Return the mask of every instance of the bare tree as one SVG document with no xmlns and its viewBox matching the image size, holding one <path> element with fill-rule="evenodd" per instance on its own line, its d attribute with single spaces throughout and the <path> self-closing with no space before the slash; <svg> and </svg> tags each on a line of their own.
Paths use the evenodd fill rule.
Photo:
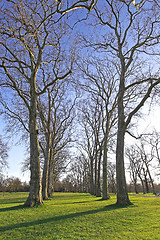
<svg viewBox="0 0 160 240">
<path fill-rule="evenodd" d="M 129 148 L 127 148 L 126 153 L 127 157 L 129 158 L 130 164 L 130 172 L 135 188 L 135 192 L 138 193 L 137 187 L 137 183 L 138 179 L 139 178 L 142 184 L 143 189 L 143 193 L 147 192 L 148 194 L 150 191 L 150 184 L 152 188 L 152 191 L 155 195 L 154 179 L 151 173 L 153 170 L 152 164 L 154 159 L 153 150 L 146 141 L 147 137 L 143 138 L 145 139 L 141 138 L 139 146 L 138 144 L 133 145 Z"/>
<path fill-rule="evenodd" d="M 30 168 L 31 172 L 30 189 L 30 193 L 25 205 L 28 206 L 33 206 L 42 203 L 42 191 L 39 150 L 38 132 L 36 118 L 37 120 L 37 97 L 38 97 L 45 93 L 48 87 L 57 81 L 66 78 L 71 72 L 71 67 L 67 63 L 64 70 L 64 65 L 56 71 L 52 71 L 53 67 L 58 64 L 59 51 L 57 49 L 55 43 L 59 41 L 59 37 L 57 33 L 60 28 L 56 25 L 65 14 L 72 10 L 79 8 L 84 8 L 90 11 L 94 5 L 94 1 L 88 4 L 89 1 L 83 1 L 74 2 L 71 6 L 62 6 L 61 1 L 51 3 L 39 1 L 34 2 L 26 1 L 21 1 L 17 3 L 17 1 L 6 1 L 1 4 L 1 24 L 0 28 L 1 38 L 0 42 L 2 50 L 1 53 L 1 62 L 0 67 L 3 71 L 3 81 L 0 82 L 1 87 L 5 87 L 7 89 L 12 89 L 21 99 L 25 105 L 28 111 L 29 119 L 30 149 Z M 46 64 L 51 71 L 52 80 L 45 79 L 45 86 L 41 89 L 41 78 L 45 78 L 41 66 Z"/>
<path fill-rule="evenodd" d="M 144 138 L 143 141 L 147 143 L 150 149 L 152 157 L 153 158 L 157 161 L 159 168 L 160 166 L 160 134 L 155 128 L 152 133 L 147 136 L 147 138 Z M 159 172 L 157 172 L 157 175 L 159 175 Z"/>
<path fill-rule="evenodd" d="M 1 175 L 4 168 L 8 167 L 8 164 L 7 159 L 8 155 L 7 151 L 8 153 L 8 148 L 6 144 L 4 143 L 1 134 L 0 136 L 0 175 Z"/>
<path fill-rule="evenodd" d="M 133 182 L 134 186 L 134 188 L 137 195 L 138 193 L 137 185 L 138 177 L 140 177 L 143 188 L 143 193 L 145 192 L 144 188 L 144 184 L 142 178 L 142 170 L 143 164 L 140 159 L 139 156 L 139 154 L 135 148 L 135 147 L 133 144 L 132 146 L 126 149 L 126 155 L 129 160 L 129 169 L 131 181 Z"/>
<path fill-rule="evenodd" d="M 79 144 L 83 152 L 87 154 L 89 160 L 90 178 L 90 192 L 91 194 L 100 195 L 100 175 L 101 163 L 103 146 L 102 121 L 103 121 L 101 112 L 100 101 L 98 96 L 95 96 L 95 99 L 92 98 L 92 96 L 88 95 L 88 99 L 82 99 L 84 100 L 79 103 L 79 122 L 81 126 L 82 130 L 81 131 L 81 136 L 79 137 L 80 141 Z M 82 136 L 82 132 L 84 133 Z"/>
<path fill-rule="evenodd" d="M 102 199 L 108 199 L 109 197 L 108 188 L 107 165 L 108 153 L 110 149 L 110 144 L 111 140 L 114 136 L 114 128 L 117 122 L 117 79 L 116 75 L 115 66 L 110 62 L 109 64 L 109 59 L 105 58 L 101 59 L 101 58 L 94 55 L 89 54 L 82 59 L 78 65 L 82 73 L 83 79 L 83 83 L 80 83 L 80 85 L 85 91 L 89 93 L 92 98 L 100 98 L 99 103 L 98 101 L 100 114 L 102 114 L 101 118 L 102 118 L 101 122 L 99 123 L 102 130 L 102 135 L 103 135 L 101 143 L 101 153 L 103 157 L 103 178 Z M 98 121 L 95 122 L 98 124 Z"/>
<path fill-rule="evenodd" d="M 108 183 L 109 189 L 111 193 L 116 193 L 116 165 L 113 163 L 109 161 L 108 162 L 107 170 L 108 172 Z"/>
<path fill-rule="evenodd" d="M 118 104 L 118 129 L 117 136 L 116 159 L 117 198 L 117 204 L 122 205 L 127 205 L 131 204 L 127 193 L 125 173 L 124 160 L 124 145 L 125 133 L 132 119 L 150 96 L 153 88 L 160 83 L 159 72 L 155 71 L 151 72 L 150 68 L 151 62 L 145 63 L 144 61 L 146 54 L 152 54 L 153 47 L 155 51 L 158 47 L 160 34 L 159 33 L 159 11 L 154 6 L 154 1 L 149 7 L 146 1 L 142 1 L 138 11 L 133 6 L 131 2 L 123 1 L 118 1 L 114 2 L 109 0 L 106 0 L 102 9 L 98 4 L 94 9 L 100 28 L 98 40 L 92 37 L 92 39 L 88 40 L 84 38 L 87 47 L 91 47 L 102 54 L 108 54 L 110 59 L 115 62 L 115 67 L 117 70 L 117 75 L 119 79 L 119 84 L 117 104 Z M 146 67 L 144 71 L 144 63 Z"/>
<path fill-rule="evenodd" d="M 58 164 L 54 163 L 57 153 L 67 147 L 71 142 L 72 131 L 73 121 L 75 117 L 74 110 L 75 105 L 77 96 L 71 100 L 68 96 L 68 90 L 71 94 L 71 87 L 67 81 L 62 81 L 54 84 L 50 90 L 47 90 L 48 96 L 48 101 L 46 105 L 46 98 L 38 100 L 38 104 L 39 116 L 41 121 L 40 134 L 41 132 L 40 141 L 40 146 L 44 155 L 44 162 L 42 182 L 42 188 L 43 198 L 47 200 L 48 196 L 47 190 L 48 191 L 50 196 L 51 194 L 48 187 L 48 180 L 50 184 L 51 183 L 53 176 L 51 176 L 54 171 L 54 167 L 50 167 Z"/>
</svg>

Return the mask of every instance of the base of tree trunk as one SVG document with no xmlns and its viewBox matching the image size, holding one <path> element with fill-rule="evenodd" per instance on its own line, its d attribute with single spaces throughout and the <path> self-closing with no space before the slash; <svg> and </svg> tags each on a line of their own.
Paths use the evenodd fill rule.
<svg viewBox="0 0 160 240">
<path fill-rule="evenodd" d="M 116 205 L 125 207 L 126 206 L 133 205 L 133 203 L 128 199 L 130 198 L 119 198 L 121 199 L 117 198 L 117 200 Z"/>
<path fill-rule="evenodd" d="M 53 200 L 49 197 L 47 198 L 43 198 L 43 200 L 48 201 L 49 200 Z"/>
<path fill-rule="evenodd" d="M 28 198 L 24 204 L 25 207 L 32 207 L 40 205 L 44 204 L 42 203 L 44 202 L 37 199 L 36 201 L 36 199 L 32 199 L 28 197 Z"/>
<path fill-rule="evenodd" d="M 108 194 L 107 196 L 103 196 L 102 199 L 102 200 L 106 200 L 110 199 L 110 196 Z"/>
</svg>

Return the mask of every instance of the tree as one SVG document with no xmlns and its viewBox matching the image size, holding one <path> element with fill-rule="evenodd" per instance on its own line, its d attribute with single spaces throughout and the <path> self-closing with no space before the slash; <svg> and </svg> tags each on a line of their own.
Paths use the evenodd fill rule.
<svg viewBox="0 0 160 240">
<path fill-rule="evenodd" d="M 0 134 L 0 176 L 2 174 L 2 170 L 6 167 L 8 167 L 7 156 L 8 158 L 8 154 L 7 151 L 8 153 L 8 148 L 6 144 L 3 142 L 2 137 Z"/>
<path fill-rule="evenodd" d="M 40 146 L 42 150 L 44 157 L 44 162 L 42 182 L 42 188 L 43 198 L 46 199 L 48 198 L 48 194 L 51 195 L 51 188 L 54 188 L 51 183 L 53 180 L 53 174 L 57 165 L 58 167 L 58 158 L 57 157 L 59 152 L 64 153 L 66 148 L 68 147 L 71 142 L 72 131 L 73 121 L 75 117 L 74 110 L 75 105 L 77 96 L 71 98 L 68 93 L 68 90 L 72 92 L 69 82 L 66 79 L 65 81 L 57 82 L 52 86 L 52 88 L 47 90 L 48 97 L 48 101 L 46 101 L 46 97 L 38 100 L 38 108 L 40 120 L 40 124 L 39 128 L 40 132 Z M 72 94 L 74 95 L 74 91 Z M 67 159 L 67 153 L 66 156 Z"/>
<path fill-rule="evenodd" d="M 109 161 L 108 162 L 107 170 L 108 172 L 108 183 L 109 189 L 110 191 L 108 192 L 115 193 L 116 193 L 116 165 L 113 163 Z"/>
<path fill-rule="evenodd" d="M 29 1 L 21 1 L 17 3 L 16 1 L 7 1 L 1 4 L 1 24 L 0 28 L 1 38 L 0 42 L 2 50 L 1 53 L 1 61 L 0 68 L 3 69 L 3 81 L 1 81 L 0 85 L 9 89 L 11 95 L 11 89 L 23 102 L 28 111 L 29 119 L 30 151 L 30 168 L 31 172 L 30 189 L 30 193 L 25 205 L 28 206 L 32 206 L 43 203 L 42 196 L 42 190 L 39 151 L 38 131 L 37 126 L 37 98 L 43 94 L 44 94 L 48 87 L 57 81 L 66 78 L 71 72 L 71 67 L 68 65 L 62 67 L 56 71 L 52 71 L 53 68 L 58 62 L 59 53 L 54 43 L 59 41 L 58 30 L 61 28 L 55 24 L 60 22 L 62 16 L 72 10 L 79 8 L 86 8 L 89 12 L 94 5 L 94 0 L 89 5 L 87 0 L 83 1 L 79 1 L 74 3 L 70 6 L 66 8 L 62 8 L 61 1 L 55 1 L 51 4 L 47 1 L 44 3 L 40 1 L 33 2 Z M 48 81 L 43 74 L 43 70 L 41 70 L 41 66 L 47 64 L 51 72 L 52 80 Z M 41 89 L 41 77 L 45 82 L 45 86 Z"/>
<path fill-rule="evenodd" d="M 139 157 L 139 154 L 136 149 L 134 145 L 133 145 L 128 148 L 126 148 L 126 155 L 129 160 L 129 168 L 131 181 L 133 182 L 134 186 L 134 188 L 137 195 L 138 193 L 137 185 L 138 177 L 139 177 L 141 181 L 143 189 L 143 193 L 145 192 L 144 187 L 144 185 L 142 177 L 142 169 L 143 165 Z"/>
<path fill-rule="evenodd" d="M 153 162 L 154 158 L 153 149 L 148 143 L 148 138 L 150 139 L 151 137 L 149 133 L 149 135 L 141 138 L 139 144 L 132 145 L 130 148 L 127 148 L 126 153 L 127 157 L 129 158 L 130 164 L 130 170 L 131 175 L 135 188 L 135 192 L 138 193 L 137 187 L 137 183 L 138 179 L 139 178 L 142 184 L 143 189 L 143 193 L 147 192 L 148 194 L 150 191 L 150 184 L 152 188 L 152 192 L 155 194 L 154 180 L 152 176 L 151 171 L 153 170 L 153 166 L 151 169 L 151 165 Z"/>
<path fill-rule="evenodd" d="M 111 63 L 107 57 L 102 59 L 94 55 L 89 54 L 84 57 L 78 65 L 80 70 L 83 74 L 83 82 L 79 85 L 84 88 L 84 90 L 90 94 L 92 98 L 98 98 L 99 109 L 101 117 L 101 121 L 99 123 L 96 119 L 96 124 L 100 124 L 102 139 L 99 145 L 99 149 L 101 149 L 101 158 L 103 155 L 103 176 L 102 199 L 109 199 L 108 186 L 108 179 L 107 172 L 108 174 L 107 168 L 108 154 L 110 150 L 110 144 L 113 139 L 115 132 L 115 126 L 117 122 L 117 84 L 116 73 L 114 65 Z M 95 125 L 93 129 L 96 129 Z"/>
<path fill-rule="evenodd" d="M 89 160 L 90 184 L 90 193 L 94 195 L 100 195 L 100 173 L 101 165 L 102 151 L 103 145 L 102 124 L 102 120 L 103 122 L 102 116 L 99 97 L 97 96 L 96 95 L 94 99 L 93 96 L 91 96 L 87 95 L 88 99 L 83 99 L 79 104 L 79 122 L 81 126 L 81 131 L 79 139 L 80 139 L 79 144 L 81 151 L 84 155 L 85 156 L 86 155 Z M 82 134 L 83 131 L 83 136 Z"/>
<path fill-rule="evenodd" d="M 159 43 L 159 10 L 154 9 L 154 3 L 152 0 L 152 5 L 148 5 L 145 1 L 141 1 L 138 12 L 134 7 L 131 2 L 123 1 L 118 1 L 114 2 L 109 0 L 106 0 L 102 9 L 98 4 L 94 9 L 96 17 L 100 26 L 99 31 L 99 36 L 98 41 L 92 37 L 90 40 L 86 40 L 86 44 L 88 47 L 92 47 L 102 54 L 108 54 L 111 61 L 115 61 L 115 67 L 117 70 L 117 76 L 119 80 L 118 99 L 117 98 L 118 112 L 118 129 L 117 136 L 116 159 L 117 198 L 117 204 L 122 205 L 127 205 L 131 204 L 128 196 L 126 184 L 124 161 L 124 146 L 125 134 L 133 117 L 134 117 L 150 96 L 153 88 L 160 83 L 159 75 L 157 71 L 150 72 L 150 67 L 152 63 L 146 60 L 146 55 L 151 54 L 154 46 L 154 52 Z M 145 64 L 145 70 L 143 69 Z"/>
</svg>

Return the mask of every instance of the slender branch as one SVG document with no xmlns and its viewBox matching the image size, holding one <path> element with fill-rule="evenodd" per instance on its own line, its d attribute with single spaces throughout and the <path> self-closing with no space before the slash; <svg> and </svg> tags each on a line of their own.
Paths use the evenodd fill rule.
<svg viewBox="0 0 160 240">
<path fill-rule="evenodd" d="M 127 119 L 125 123 L 125 127 L 126 129 L 129 124 L 132 118 L 144 104 L 146 100 L 150 97 L 151 92 L 154 87 L 160 83 L 160 77 L 156 82 L 152 84 L 151 82 L 151 84 L 147 91 L 147 92 L 140 102 L 134 110 L 130 113 L 129 114 Z"/>
</svg>

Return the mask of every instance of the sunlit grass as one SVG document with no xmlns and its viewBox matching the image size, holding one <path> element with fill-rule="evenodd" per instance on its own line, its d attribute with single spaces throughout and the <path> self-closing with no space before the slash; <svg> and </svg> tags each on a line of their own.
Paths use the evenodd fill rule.
<svg viewBox="0 0 160 240">
<path fill-rule="evenodd" d="M 42 239 L 104 239 L 160 239 L 160 198 L 148 198 L 132 196 L 130 198 L 134 205 L 123 208 L 115 206 L 116 198 L 113 194 L 109 200 L 103 201 L 89 194 L 73 193 L 54 193 L 53 197 L 50 201 L 46 201 L 43 206 L 32 208 L 24 208 L 22 205 L 27 197 L 28 193 L 5 193 L 4 195 L 0 192 L 0 239 Z"/>
</svg>

